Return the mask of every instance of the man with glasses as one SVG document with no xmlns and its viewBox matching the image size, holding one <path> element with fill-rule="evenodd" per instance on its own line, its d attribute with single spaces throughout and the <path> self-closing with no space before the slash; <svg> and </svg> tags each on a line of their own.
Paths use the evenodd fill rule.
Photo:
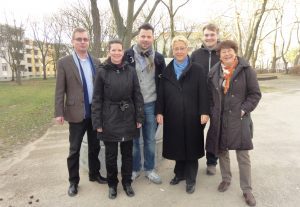
<svg viewBox="0 0 300 207">
<path fill-rule="evenodd" d="M 89 41 L 89 37 L 87 31 L 82 28 L 77 28 L 73 31 L 71 44 L 72 43 L 74 49 L 73 53 L 58 60 L 57 65 L 57 75 L 55 97 L 55 112 L 56 122 L 59 124 L 63 124 L 65 120 L 69 122 L 69 141 L 70 145 L 69 150 L 69 155 L 67 159 L 67 164 L 68 168 L 70 185 L 68 191 L 68 196 L 75 196 L 78 192 L 78 186 L 80 178 L 79 173 L 79 161 L 81 144 L 85 133 L 87 132 L 88 150 L 89 180 L 93 182 L 96 181 L 101 184 L 107 183 L 106 179 L 100 175 L 100 162 L 98 158 L 100 150 L 100 144 L 97 138 L 97 132 L 93 130 L 91 118 L 91 105 L 94 86 L 93 87 L 96 71 L 96 66 L 100 64 L 99 60 L 93 57 L 88 53 Z"/>
<path fill-rule="evenodd" d="M 212 24 L 208 24 L 203 27 L 203 43 L 201 47 L 193 52 L 191 56 L 191 60 L 192 62 L 196 62 L 201 64 L 203 69 L 206 76 L 212 67 L 214 65 L 219 61 L 219 57 L 217 54 L 215 49 L 218 43 L 219 29 L 216 25 Z M 217 156 L 210 152 L 210 145 L 209 141 L 211 140 L 206 140 L 206 146 L 207 172 L 206 170 L 207 175 L 215 175 L 216 171 L 217 160 L 218 160 Z"/>
</svg>

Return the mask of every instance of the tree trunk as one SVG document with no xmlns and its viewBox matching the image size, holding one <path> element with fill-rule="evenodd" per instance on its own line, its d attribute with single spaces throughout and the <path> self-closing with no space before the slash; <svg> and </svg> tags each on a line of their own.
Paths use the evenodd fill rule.
<svg viewBox="0 0 300 207">
<path fill-rule="evenodd" d="M 47 64 L 43 63 L 43 80 L 47 80 L 47 74 L 46 71 L 47 73 L 46 69 L 46 65 Z"/>
<path fill-rule="evenodd" d="M 298 53 L 295 58 L 294 63 L 293 67 L 294 65 L 294 67 L 298 65 L 299 63 L 300 57 L 300 53 Z"/>
<path fill-rule="evenodd" d="M 14 69 L 16 70 L 16 83 L 19 85 L 21 85 L 21 72 L 19 68 Z"/>
<path fill-rule="evenodd" d="M 124 20 L 121 15 L 119 7 L 119 3 L 118 0 L 109 0 L 110 5 L 116 25 L 118 37 L 123 41 L 124 45 L 124 49 L 128 49 L 130 47 L 132 38 L 137 34 L 137 32 L 133 32 L 133 24 L 135 21 L 140 12 L 147 1 L 145 0 L 141 3 L 140 7 L 137 10 L 135 14 L 134 11 L 135 0 L 128 0 L 127 16 L 126 23 L 127 25 L 124 24 Z M 143 22 L 149 22 L 149 21 L 155 10 L 158 4 L 161 0 L 156 0 L 151 10 L 148 15 Z"/>
<path fill-rule="evenodd" d="M 251 44 L 249 46 L 247 54 L 245 57 L 247 60 L 251 60 L 250 59 L 253 53 L 253 51 L 255 44 L 257 36 L 259 26 L 265 11 L 267 2 L 269 0 L 264 0 L 262 6 L 261 10 L 259 11 L 262 13 L 260 13 L 257 21 L 254 28 L 252 37 Z"/>
<path fill-rule="evenodd" d="M 92 50 L 91 52 L 94 57 L 99 58 L 100 58 L 101 48 L 101 27 L 100 23 L 99 10 L 97 4 L 97 0 L 90 0 L 91 4 L 91 11 L 93 23 L 93 40 Z"/>
<path fill-rule="evenodd" d="M 15 70 L 11 68 L 12 72 L 12 76 L 11 80 L 12 82 L 15 81 Z"/>
</svg>

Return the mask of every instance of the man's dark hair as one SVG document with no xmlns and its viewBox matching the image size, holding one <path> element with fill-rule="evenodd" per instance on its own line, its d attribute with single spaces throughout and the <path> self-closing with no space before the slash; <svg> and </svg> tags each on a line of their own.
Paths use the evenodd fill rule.
<svg viewBox="0 0 300 207">
<path fill-rule="evenodd" d="M 238 51 L 238 46 L 236 42 L 232 40 L 225 40 L 223 41 L 222 41 L 217 45 L 216 50 L 219 55 L 221 50 L 222 49 L 230 49 L 230 48 L 234 50 L 237 55 Z"/>
<path fill-rule="evenodd" d="M 147 30 L 152 30 L 153 34 L 154 33 L 154 29 L 152 25 L 148 23 L 146 23 L 142 24 L 138 29 L 138 31 L 139 33 L 142 29 Z"/>
</svg>

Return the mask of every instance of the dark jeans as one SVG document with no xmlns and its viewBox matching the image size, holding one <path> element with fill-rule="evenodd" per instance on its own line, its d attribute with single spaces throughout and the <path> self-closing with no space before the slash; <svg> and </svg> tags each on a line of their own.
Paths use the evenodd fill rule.
<svg viewBox="0 0 300 207">
<path fill-rule="evenodd" d="M 198 160 L 176 160 L 176 162 L 174 170 L 175 175 L 180 178 L 185 178 L 186 180 L 186 184 L 188 185 L 195 184 L 196 182 L 196 178 L 198 170 Z"/>
<path fill-rule="evenodd" d="M 206 161 L 207 166 L 211 166 L 212 165 L 216 166 L 217 164 L 218 157 L 213 154 L 214 153 L 206 152 L 206 156 L 207 162 Z"/>
<path fill-rule="evenodd" d="M 108 186 L 110 187 L 117 186 L 118 182 L 119 182 L 118 177 L 118 168 L 117 164 L 118 150 L 118 144 L 119 142 L 110 142 L 106 141 L 104 142 L 105 146 L 105 157 L 107 173 Z M 131 179 L 132 173 L 132 163 L 133 157 L 132 152 L 133 146 L 133 142 L 131 139 L 130 141 L 120 142 L 121 158 L 122 162 L 121 170 L 122 180 L 122 185 L 130 185 L 132 181 Z"/>
<path fill-rule="evenodd" d="M 89 177 L 99 175 L 100 167 L 100 162 L 98 157 L 100 150 L 100 144 L 97 138 L 97 133 L 92 127 L 92 123 L 90 118 L 88 118 L 79 123 L 69 123 L 69 140 L 70 146 L 69 151 L 69 155 L 67 159 L 67 162 L 69 174 L 69 182 L 72 183 L 78 184 L 80 179 L 79 172 L 79 161 L 81 144 L 84 136 L 85 132 L 87 132 L 88 151 Z"/>
</svg>

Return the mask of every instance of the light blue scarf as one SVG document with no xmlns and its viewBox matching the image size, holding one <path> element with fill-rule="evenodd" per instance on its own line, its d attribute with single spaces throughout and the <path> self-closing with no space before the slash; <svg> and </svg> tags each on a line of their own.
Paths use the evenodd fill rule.
<svg viewBox="0 0 300 207">
<path fill-rule="evenodd" d="M 183 71 L 189 63 L 189 59 L 188 56 L 187 56 L 182 63 L 177 62 L 176 59 L 174 59 L 173 64 L 175 72 L 177 79 L 178 80 L 181 75 Z"/>
</svg>

